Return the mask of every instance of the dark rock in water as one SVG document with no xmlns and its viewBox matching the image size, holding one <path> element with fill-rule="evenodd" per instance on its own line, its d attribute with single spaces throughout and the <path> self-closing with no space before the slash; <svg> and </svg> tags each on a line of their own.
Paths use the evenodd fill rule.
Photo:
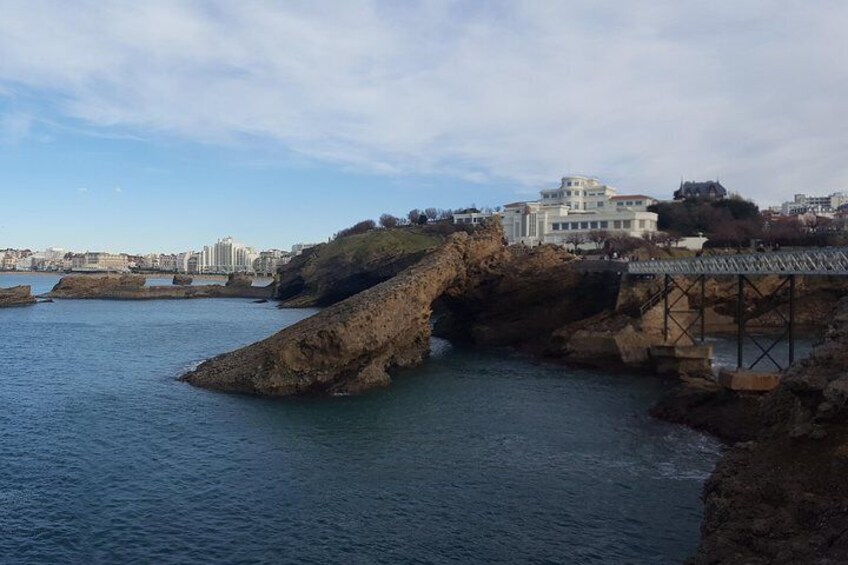
<svg viewBox="0 0 848 565">
<path fill-rule="evenodd" d="M 187 286 L 193 284 L 193 277 L 186 275 L 182 275 L 178 274 L 173 276 L 172 283 L 174 285 Z"/>
<path fill-rule="evenodd" d="M 250 276 L 243 273 L 232 273 L 228 275 L 228 278 L 225 284 L 226 287 L 252 287 L 253 281 Z"/>
<path fill-rule="evenodd" d="M 0 288 L 0 308 L 4 307 L 25 306 L 31 305 L 36 303 L 36 299 L 31 295 L 31 287 L 27 285 L 20 285 L 15 287 L 5 288 Z"/>
<path fill-rule="evenodd" d="M 258 304 L 268 303 L 267 302 L 269 301 L 266 299 L 261 299 L 257 300 L 254 300 L 253 303 Z"/>
</svg>

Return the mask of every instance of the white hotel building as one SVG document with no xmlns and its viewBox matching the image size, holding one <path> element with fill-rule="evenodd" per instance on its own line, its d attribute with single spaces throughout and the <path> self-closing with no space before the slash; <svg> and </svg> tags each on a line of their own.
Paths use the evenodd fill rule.
<svg viewBox="0 0 848 565">
<path fill-rule="evenodd" d="M 606 231 L 616 235 L 639 237 L 657 231 L 658 214 L 647 211 L 647 207 L 656 202 L 653 198 L 643 195 L 618 195 L 613 187 L 601 183 L 596 179 L 580 176 L 563 177 L 559 188 L 542 190 L 538 201 L 507 204 L 500 215 L 508 244 L 522 243 L 531 246 L 547 243 L 563 245 L 570 243 L 570 235 L 577 234 L 585 236 L 594 231 Z M 455 214 L 454 223 L 480 223 L 482 214 Z"/>
</svg>

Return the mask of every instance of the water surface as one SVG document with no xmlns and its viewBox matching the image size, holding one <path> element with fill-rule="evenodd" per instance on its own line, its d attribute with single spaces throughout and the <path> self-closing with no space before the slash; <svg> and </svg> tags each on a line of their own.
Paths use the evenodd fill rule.
<svg viewBox="0 0 848 565">
<path fill-rule="evenodd" d="M 655 380 L 535 364 L 521 357 L 498 352 L 458 350 L 436 340 L 433 358 L 423 366 L 400 374 L 390 388 L 356 397 L 284 400 L 228 395 L 198 389 L 174 380 L 190 364 L 261 338 L 313 312 L 236 299 L 178 301 L 63 301 L 0 312 L 0 562 L 101 563 L 130 562 L 181 563 L 672 563 L 681 561 L 697 547 L 701 515 L 700 490 L 720 451 L 719 443 L 688 429 L 651 420 L 645 412 L 663 391 Z M 0 286 L 27 284 L 49 289 L 55 279 L 0 275 Z"/>
</svg>

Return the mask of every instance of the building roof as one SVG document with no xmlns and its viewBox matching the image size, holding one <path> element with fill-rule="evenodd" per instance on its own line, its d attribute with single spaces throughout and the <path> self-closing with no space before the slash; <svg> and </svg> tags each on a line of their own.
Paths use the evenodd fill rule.
<svg viewBox="0 0 848 565">
<path fill-rule="evenodd" d="M 727 191 L 718 180 L 714 181 L 706 181 L 702 182 L 691 181 L 681 182 L 679 189 L 674 192 L 674 200 L 691 199 L 720 199 L 727 196 Z"/>
</svg>

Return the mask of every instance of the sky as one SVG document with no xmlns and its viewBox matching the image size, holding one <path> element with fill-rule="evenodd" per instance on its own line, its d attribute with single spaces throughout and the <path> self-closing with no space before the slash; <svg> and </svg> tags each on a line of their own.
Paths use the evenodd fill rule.
<svg viewBox="0 0 848 565">
<path fill-rule="evenodd" d="M 824 193 L 848 189 L 848 6 L 844 0 L 628 1 L 624 0 L 500 1 L 148 1 L 143 2 L 4 0 L 0 6 L 0 246 L 138 252 L 171 252 L 199 248 L 227 235 L 260 249 L 286 248 L 299 241 L 323 241 L 341 228 L 385 212 L 403 215 L 411 208 L 497 205 L 533 198 L 568 174 L 592 175 L 624 192 L 668 198 L 681 180 L 719 179 L 726 187 L 765 206 L 779 203 L 797 192 Z"/>
</svg>

